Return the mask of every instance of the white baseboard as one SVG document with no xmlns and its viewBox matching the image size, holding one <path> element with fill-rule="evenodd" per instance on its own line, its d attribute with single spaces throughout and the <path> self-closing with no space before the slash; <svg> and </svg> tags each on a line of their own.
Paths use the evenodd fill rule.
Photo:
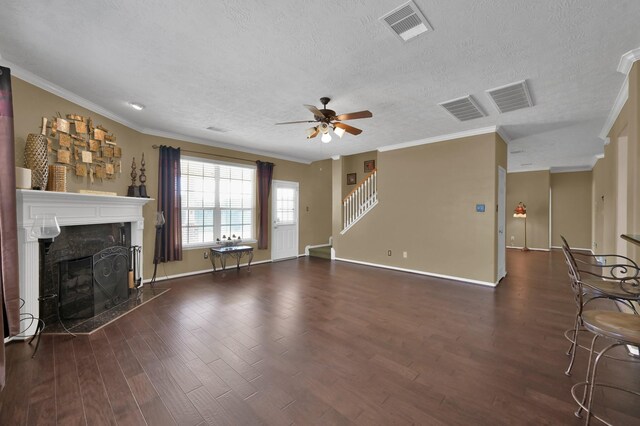
<svg viewBox="0 0 640 426">
<path fill-rule="evenodd" d="M 536 248 L 528 247 L 529 251 L 535 251 L 550 252 L 550 249 Z M 506 248 L 511 249 L 516 249 L 521 250 L 524 248 L 520 246 L 506 246 Z"/>
<path fill-rule="evenodd" d="M 335 260 L 351 263 L 361 264 L 362 265 L 375 267 L 411 273 L 428 276 L 450 280 L 485 286 L 492 287 L 497 287 L 498 282 L 493 283 L 484 281 L 475 280 L 459 277 L 440 274 L 427 272 L 418 270 L 407 269 L 388 265 L 378 264 L 367 262 L 349 259 L 341 258 L 335 258 Z"/>
<path fill-rule="evenodd" d="M 587 248 L 581 248 L 571 247 L 571 250 L 587 251 L 592 253 L 593 254 L 594 254 L 592 250 Z M 562 247 L 560 246 L 551 246 L 552 249 L 562 249 Z"/>
<path fill-rule="evenodd" d="M 208 268 L 208 269 L 177 274 L 160 276 L 156 276 L 156 282 L 185 277 L 189 276 L 205 274 L 206 273 L 212 273 L 214 268 Z M 252 266 L 265 263 L 270 263 L 271 259 L 266 260 L 253 262 L 252 261 Z M 152 280 L 150 278 L 143 280 L 143 283 L 148 283 Z M 240 263 L 240 267 L 247 266 L 247 263 Z M 229 268 L 225 270 L 232 270 L 232 268 Z M 304 256 L 303 254 L 298 256 Z M 220 270 L 218 268 L 218 273 Z"/>
</svg>

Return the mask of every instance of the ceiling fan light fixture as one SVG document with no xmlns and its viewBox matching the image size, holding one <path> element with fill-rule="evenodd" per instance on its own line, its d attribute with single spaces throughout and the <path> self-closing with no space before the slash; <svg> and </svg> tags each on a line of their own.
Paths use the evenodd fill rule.
<svg viewBox="0 0 640 426">
<path fill-rule="evenodd" d="M 309 138 L 317 131 L 317 127 L 311 127 L 307 129 L 306 128 L 305 134 L 306 132 L 307 138 Z"/>
<path fill-rule="evenodd" d="M 342 138 L 345 133 L 345 130 L 343 128 L 337 127 L 334 126 L 334 133 L 340 138 Z"/>
<path fill-rule="evenodd" d="M 329 125 L 326 123 L 324 122 L 319 124 L 318 128 L 321 133 L 326 134 L 329 132 Z"/>
<path fill-rule="evenodd" d="M 327 132 L 322 135 L 321 140 L 324 143 L 328 143 L 332 140 L 331 135 Z"/>
</svg>

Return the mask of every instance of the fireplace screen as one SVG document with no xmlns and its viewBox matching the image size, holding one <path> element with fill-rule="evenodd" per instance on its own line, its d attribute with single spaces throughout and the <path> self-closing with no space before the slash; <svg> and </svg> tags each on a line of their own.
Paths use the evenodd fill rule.
<svg viewBox="0 0 640 426">
<path fill-rule="evenodd" d="M 60 288 L 60 316 L 64 319 L 71 319 L 90 318 L 127 300 L 128 296 L 128 287 L 127 282 L 128 276 L 129 250 L 124 247 L 108 247 L 94 255 L 60 262 L 59 266 Z"/>
</svg>

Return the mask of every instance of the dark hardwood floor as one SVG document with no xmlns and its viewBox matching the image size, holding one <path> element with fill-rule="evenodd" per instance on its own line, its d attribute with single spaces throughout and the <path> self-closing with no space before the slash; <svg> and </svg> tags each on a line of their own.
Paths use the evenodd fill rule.
<svg viewBox="0 0 640 426">
<path fill-rule="evenodd" d="M 507 251 L 508 277 L 495 289 L 345 263 L 309 258 L 255 266 L 251 269 L 196 276 L 163 283 L 173 289 L 90 336 L 44 336 L 36 359 L 31 359 L 31 347 L 21 342 L 7 345 L 7 386 L 0 396 L 0 425 L 42 424 L 198 425 L 381 424 L 459 425 L 582 424 L 573 414 L 576 407 L 570 395 L 571 384 L 583 380 L 587 353 L 579 353 L 573 377 L 565 377 L 567 343 L 562 332 L 572 325 L 574 306 L 561 253 Z M 640 400 L 599 393 L 600 411 L 618 424 L 640 423 Z M 602 377 L 639 385 L 640 369 L 628 363 L 606 363 Z"/>
</svg>

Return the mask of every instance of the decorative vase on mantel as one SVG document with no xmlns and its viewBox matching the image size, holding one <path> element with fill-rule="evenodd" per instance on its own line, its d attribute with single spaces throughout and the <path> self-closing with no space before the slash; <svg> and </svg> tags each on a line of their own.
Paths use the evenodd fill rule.
<svg viewBox="0 0 640 426">
<path fill-rule="evenodd" d="M 32 170 L 31 183 L 33 189 L 42 190 L 46 189 L 48 178 L 48 150 L 46 132 L 47 119 L 43 117 L 42 124 L 41 134 L 29 134 L 26 141 L 25 150 L 25 167 Z"/>
</svg>

